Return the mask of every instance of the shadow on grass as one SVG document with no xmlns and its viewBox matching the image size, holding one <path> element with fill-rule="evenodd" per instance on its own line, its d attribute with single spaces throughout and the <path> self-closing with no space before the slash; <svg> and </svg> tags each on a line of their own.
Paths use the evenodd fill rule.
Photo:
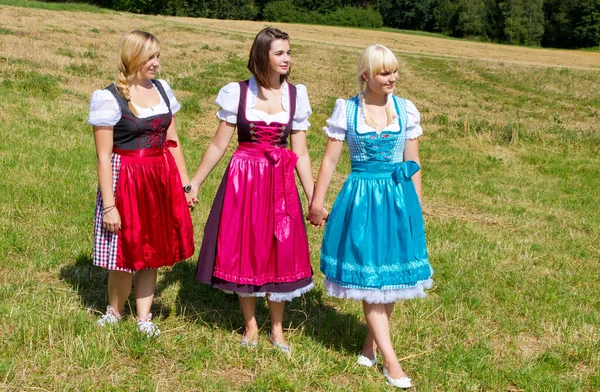
<svg viewBox="0 0 600 392">
<path fill-rule="evenodd" d="M 195 279 L 195 262 L 187 260 L 177 263 L 163 273 L 157 284 L 154 301 L 151 310 L 154 315 L 165 318 L 170 316 L 171 308 L 160 303 L 160 293 L 172 285 L 180 284 L 175 308 L 177 317 L 184 317 L 194 323 L 221 329 L 243 332 L 243 318 L 237 296 L 229 294 L 204 284 L 198 283 Z M 355 353 L 360 349 L 367 330 L 362 318 L 353 314 L 342 313 L 324 302 L 325 295 L 321 289 L 315 288 L 303 296 L 286 304 L 284 324 L 290 334 L 301 333 L 327 348 L 343 352 Z M 107 290 L 108 270 L 92 265 L 91 254 L 80 253 L 72 264 L 63 266 L 60 271 L 60 279 L 68 283 L 78 292 L 83 306 L 100 314 L 104 313 L 107 302 Z M 265 300 L 258 299 L 256 310 L 256 316 L 261 329 L 266 330 L 270 326 L 269 311 Z M 135 299 L 132 291 L 126 311 L 135 315 Z"/>
<path fill-rule="evenodd" d="M 176 306 L 176 314 L 195 323 L 207 325 L 213 327 L 239 329 L 243 324 L 241 311 L 236 296 L 230 295 L 206 285 L 199 283 L 195 280 L 196 263 L 188 260 L 176 264 L 164 273 L 156 288 L 156 296 L 171 285 L 179 283 L 179 289 Z M 257 305 L 257 318 L 262 310 Z"/>
<path fill-rule="evenodd" d="M 303 334 L 329 349 L 354 353 L 361 348 L 367 329 L 361 317 L 351 314 L 341 313 L 330 305 L 325 304 L 323 290 L 316 288 L 287 304 L 284 319 L 284 325 L 288 330 L 288 334 L 297 332 Z M 164 274 L 157 286 L 156 295 L 159 296 L 161 291 L 174 284 L 179 283 L 178 302 L 176 306 L 178 316 L 184 317 L 194 323 L 222 329 L 237 330 L 242 335 L 244 322 L 237 295 L 227 294 L 222 291 L 195 281 L 195 262 L 185 261 L 176 264 Z M 265 299 L 258 299 L 256 309 L 256 317 L 260 328 L 264 331 L 270 327 L 269 311 Z"/>
<path fill-rule="evenodd" d="M 300 298 L 296 299 L 286 307 L 286 321 L 292 324 L 292 328 L 301 325 L 304 329 L 304 334 L 328 349 L 344 352 L 357 353 L 361 348 L 368 329 L 360 315 L 345 313 L 325 303 L 326 295 L 321 288 L 315 288 Z"/>
<path fill-rule="evenodd" d="M 82 305 L 91 310 L 102 314 L 105 312 L 108 301 L 107 287 L 108 279 L 108 270 L 92 265 L 92 256 L 88 253 L 80 253 L 75 259 L 74 263 L 62 267 L 59 274 L 60 279 L 71 285 L 78 293 L 80 297 Z M 170 314 L 170 309 L 155 298 L 151 311 L 155 316 L 168 317 Z M 125 312 L 135 315 L 135 298 L 132 290 L 125 308 Z"/>
</svg>

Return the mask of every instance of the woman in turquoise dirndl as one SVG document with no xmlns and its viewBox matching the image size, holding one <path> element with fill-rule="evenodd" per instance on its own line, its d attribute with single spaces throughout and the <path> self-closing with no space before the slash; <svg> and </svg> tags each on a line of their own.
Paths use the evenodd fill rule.
<svg viewBox="0 0 600 392">
<path fill-rule="evenodd" d="M 358 364 L 371 367 L 375 365 L 377 350 L 382 353 L 384 365 L 383 372 L 389 384 L 404 389 L 413 385 L 400 366 L 391 342 L 389 322 L 395 302 L 399 300 L 426 297 L 425 290 L 432 286 L 432 273 L 427 254 L 421 204 L 421 179 L 418 149 L 418 138 L 422 133 L 419 113 L 411 101 L 392 95 L 398 76 L 398 60 L 388 48 L 376 44 L 368 47 L 361 53 L 357 69 L 359 94 L 347 100 L 338 99 L 332 115 L 324 129 L 329 138 L 318 176 L 309 215 L 310 222 L 317 226 L 327 225 L 324 235 L 321 254 L 321 270 L 326 277 L 325 284 L 328 295 L 362 301 L 368 330 Z M 348 144 L 353 169 L 338 196 L 328 217 L 324 205 L 325 196 L 345 140 Z"/>
</svg>

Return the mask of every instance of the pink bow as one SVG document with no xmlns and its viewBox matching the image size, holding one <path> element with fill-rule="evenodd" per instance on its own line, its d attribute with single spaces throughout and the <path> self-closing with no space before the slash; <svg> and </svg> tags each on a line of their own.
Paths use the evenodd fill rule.
<svg viewBox="0 0 600 392">
<path fill-rule="evenodd" d="M 280 242 L 284 242 L 288 238 L 291 233 L 291 220 L 297 217 L 298 211 L 298 198 L 295 184 L 294 169 L 299 157 L 294 152 L 285 148 L 273 147 L 266 150 L 265 155 L 274 163 L 274 214 L 275 220 L 274 235 Z"/>
</svg>

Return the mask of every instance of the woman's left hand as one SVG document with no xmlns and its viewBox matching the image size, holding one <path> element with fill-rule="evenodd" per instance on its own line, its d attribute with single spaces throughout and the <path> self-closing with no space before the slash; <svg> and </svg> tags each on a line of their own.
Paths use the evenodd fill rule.
<svg viewBox="0 0 600 392">
<path fill-rule="evenodd" d="M 198 187 L 192 184 L 192 189 L 189 193 L 185 193 L 187 202 L 189 208 L 193 209 L 196 203 L 197 205 L 198 201 L 198 197 L 197 199 L 198 191 Z"/>
</svg>

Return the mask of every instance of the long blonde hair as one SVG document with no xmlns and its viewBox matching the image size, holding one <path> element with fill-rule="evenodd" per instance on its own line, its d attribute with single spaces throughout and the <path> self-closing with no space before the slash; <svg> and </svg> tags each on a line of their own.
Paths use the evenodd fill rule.
<svg viewBox="0 0 600 392">
<path fill-rule="evenodd" d="M 128 81 L 137 76 L 142 67 L 151 57 L 160 52 L 160 42 L 155 36 L 147 32 L 138 30 L 134 30 L 124 35 L 121 39 L 119 45 L 119 58 L 118 81 L 115 83 L 119 90 L 119 93 L 128 101 L 128 105 L 131 111 L 136 115 L 138 114 L 135 108 L 131 102 L 131 97 L 129 89 Z"/>
<path fill-rule="evenodd" d="M 379 44 L 373 44 L 364 49 L 360 54 L 357 69 L 358 93 L 360 97 L 360 104 L 365 118 L 366 124 L 373 128 L 378 128 L 376 123 L 366 107 L 363 94 L 366 88 L 366 81 L 362 75 L 366 75 L 371 78 L 382 72 L 391 72 L 398 69 L 398 60 L 391 50 L 384 46 Z M 392 124 L 394 110 L 391 98 L 386 105 L 387 121 L 387 125 Z"/>
</svg>

